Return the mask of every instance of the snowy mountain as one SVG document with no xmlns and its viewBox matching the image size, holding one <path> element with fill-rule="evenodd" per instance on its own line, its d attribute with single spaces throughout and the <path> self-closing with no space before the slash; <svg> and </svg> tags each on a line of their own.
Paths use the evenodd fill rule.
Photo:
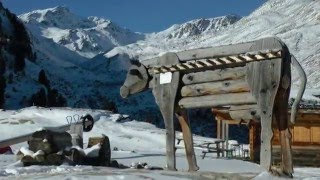
<svg viewBox="0 0 320 180">
<path fill-rule="evenodd" d="M 16 82 L 20 77 L 24 76 L 23 81 L 27 83 L 25 87 L 24 95 L 31 95 L 29 89 L 38 85 L 38 84 L 33 82 L 30 78 L 25 78 L 24 73 L 25 65 L 32 61 L 35 61 L 35 57 L 33 53 L 31 45 L 31 41 L 25 28 L 22 22 L 20 22 L 16 16 L 6 9 L 5 10 L 0 2 L 0 4 L 0 63 L 0 108 L 4 108 L 8 102 L 9 99 L 14 101 L 17 97 L 12 95 L 10 92 L 14 91 L 18 94 L 16 86 L 20 86 L 21 84 Z M 23 99 L 19 99 L 20 101 Z"/>
<path fill-rule="evenodd" d="M 203 34 L 208 32 L 212 32 L 222 30 L 233 24 L 238 21 L 242 17 L 235 15 L 229 15 L 220 17 L 212 18 L 204 18 L 192 20 L 188 22 L 181 24 L 176 24 L 165 30 L 157 33 L 154 36 L 165 37 L 168 39 L 188 38 L 189 37 Z"/>
<path fill-rule="evenodd" d="M 292 54 L 296 56 L 301 63 L 307 74 L 308 78 L 307 88 L 320 88 L 320 75 L 319 71 L 320 63 L 320 22 L 320 5 L 319 1 L 307 0 L 303 1 L 295 0 L 269 0 L 248 16 L 241 19 L 232 25 L 219 31 L 211 30 L 204 33 L 186 38 L 170 39 L 167 38 L 169 33 L 165 33 L 161 32 L 156 34 L 164 34 L 164 36 L 150 36 L 146 40 L 125 46 L 115 48 L 107 53 L 108 54 L 126 53 L 131 57 L 135 57 L 144 60 L 157 56 L 163 52 L 174 51 L 180 51 L 188 49 L 220 45 L 250 41 L 268 36 L 278 36 L 287 44 Z M 292 79 L 297 82 L 297 76 Z"/>
<path fill-rule="evenodd" d="M 80 53 L 72 50 L 56 42 L 54 38 L 49 37 L 43 32 L 48 32 L 53 24 L 57 24 L 55 38 L 63 31 L 59 28 L 68 28 L 61 26 L 66 22 L 58 22 L 68 20 L 61 18 L 61 13 L 65 13 L 69 12 L 64 8 L 58 7 L 41 11 L 36 15 L 23 15 L 24 19 L 29 21 L 24 24 L 13 14 L 7 9 L 0 7 L 0 15 L 1 23 L 0 30 L 1 36 L 0 67 L 0 108 L 9 109 L 16 109 L 33 105 L 54 107 L 59 106 L 84 107 L 98 109 L 112 109 L 129 114 L 138 119 L 144 120 L 147 116 L 157 120 L 160 116 L 156 107 L 152 96 L 139 95 L 129 100 L 122 100 L 119 94 L 119 89 L 126 74 L 125 70 L 129 65 L 129 57 L 125 55 L 107 58 L 102 55 L 98 55 L 91 59 Z M 84 31 L 89 31 L 89 25 L 98 29 L 104 27 L 103 33 L 110 29 L 109 34 L 105 33 L 109 37 L 115 42 L 119 44 L 124 43 L 123 38 L 127 41 L 131 38 L 140 37 L 144 37 L 139 34 L 134 33 L 131 36 L 128 30 L 118 29 L 111 22 L 95 18 L 91 18 L 92 22 L 86 24 L 84 19 L 82 22 L 86 25 Z M 44 25 L 38 26 L 40 24 L 37 20 L 41 22 L 49 22 Z M 108 42 L 108 38 L 98 38 Z M 69 28 L 77 25 L 70 23 Z M 89 52 L 94 55 L 101 52 Z M 113 31 L 116 36 L 109 36 Z M 77 31 L 82 31 L 80 27 L 75 29 Z M 55 11 L 56 20 L 52 17 Z M 139 103 L 143 99 L 146 104 Z M 129 37 L 122 36 L 123 34 L 130 35 Z M 72 16 L 68 14 L 69 21 Z M 120 37 L 117 39 L 112 39 L 114 37 Z M 107 48 L 100 51 L 107 51 Z M 102 71 L 97 70 L 98 66 Z M 76 18 L 71 18 L 75 22 Z M 50 21 L 47 20 L 51 17 Z"/>
<path fill-rule="evenodd" d="M 119 89 L 125 77 L 126 71 L 130 64 L 128 60 L 133 59 L 145 60 L 169 51 L 180 51 L 188 49 L 249 41 L 267 36 L 275 35 L 280 37 L 289 47 L 291 51 L 301 63 L 308 76 L 308 88 L 320 88 L 320 75 L 318 71 L 320 64 L 319 56 L 320 52 L 320 34 L 319 13 L 320 5 L 318 1 L 307 0 L 303 1 L 295 0 L 270 0 L 248 16 L 241 19 L 237 16 L 231 15 L 215 18 L 194 20 L 178 25 L 174 25 L 163 31 L 149 34 L 135 33 L 120 27 L 108 20 L 95 17 L 83 18 L 72 13 L 65 7 L 58 7 L 30 12 L 19 16 L 27 29 L 36 59 L 35 61 L 26 61 L 23 75 L 17 76 L 13 72 L 13 83 L 7 84 L 5 93 L 6 99 L 4 107 L 10 109 L 15 109 L 32 105 L 29 100 L 33 95 L 46 96 L 58 93 L 57 97 L 65 98 L 67 106 L 104 109 L 110 102 L 114 102 L 120 112 L 132 115 L 140 120 L 161 119 L 153 98 L 150 92 L 142 93 L 127 99 L 122 99 L 119 95 Z M 38 83 L 41 70 L 43 70 L 51 88 L 44 87 L 43 83 Z M 317 95 L 317 91 L 312 91 L 312 94 Z M 294 76 L 294 82 L 298 78 Z M 7 80 L 10 75 L 6 75 Z"/>
<path fill-rule="evenodd" d="M 84 18 L 74 14 L 66 7 L 57 6 L 59 7 L 42 10 L 37 10 L 18 16 L 28 27 L 32 27 L 32 32 L 37 32 L 35 34 L 51 39 L 56 43 L 65 47 L 72 51 L 77 52 L 78 54 L 88 58 L 92 58 L 100 53 L 105 52 L 116 46 L 126 45 L 145 38 L 143 34 L 133 32 L 127 29 L 122 28 L 109 20 L 97 17 L 92 17 Z"/>
<path fill-rule="evenodd" d="M 48 9 L 33 11 L 19 16 L 27 28 L 32 42 L 34 51 L 37 57 L 36 61 L 32 63 L 28 63 L 25 69 L 25 76 L 31 77 L 35 82 L 39 80 L 40 72 L 43 70 L 50 85 L 50 89 L 45 92 L 40 93 L 42 85 L 30 89 L 30 93 L 24 97 L 23 93 L 18 94 L 7 89 L 6 93 L 16 97 L 15 100 L 9 99 L 6 103 L 6 108 L 14 109 L 30 105 L 27 101 L 32 94 L 47 96 L 53 89 L 66 99 L 66 105 L 73 107 L 104 108 L 111 102 L 115 102 L 119 111 L 132 115 L 142 120 L 147 119 L 152 119 L 157 122 L 161 118 L 153 98 L 149 92 L 135 96 L 131 99 L 123 100 L 119 95 L 119 89 L 125 77 L 127 68 L 130 66 L 129 59 L 132 57 L 126 53 L 106 54 L 101 52 L 106 52 L 115 46 L 120 47 L 131 42 L 144 42 L 148 39 L 162 38 L 162 36 L 171 34 L 186 33 L 180 38 L 186 38 L 195 36 L 185 27 L 191 26 L 198 28 L 197 33 L 208 32 L 211 30 L 219 31 L 235 21 L 235 16 L 214 18 L 206 20 L 195 20 L 179 25 L 175 25 L 174 29 L 170 28 L 164 32 L 149 34 L 134 33 L 126 29 L 120 28 L 111 21 L 95 17 L 83 18 L 73 14 L 67 7 L 57 7 Z M 21 92 L 26 86 L 22 85 L 15 89 Z M 22 98 L 25 102 L 20 104 Z M 86 42 L 89 46 L 85 47 Z M 94 46 L 100 48 L 92 48 Z M 173 39 L 180 39 L 176 37 Z"/>
</svg>

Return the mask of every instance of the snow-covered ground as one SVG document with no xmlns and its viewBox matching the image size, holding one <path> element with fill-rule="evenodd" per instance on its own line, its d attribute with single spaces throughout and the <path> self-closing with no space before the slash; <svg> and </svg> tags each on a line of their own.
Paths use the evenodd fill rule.
<svg viewBox="0 0 320 180">
<path fill-rule="evenodd" d="M 67 116 L 81 115 L 89 113 L 97 120 L 92 131 L 84 134 L 85 147 L 89 137 L 104 134 L 109 137 L 112 151 L 111 155 L 113 159 L 129 167 L 132 163 L 145 162 L 148 166 L 165 167 L 165 130 L 158 128 L 151 124 L 123 118 L 121 114 L 110 114 L 108 111 L 84 109 L 56 108 L 45 109 L 44 108 L 31 107 L 16 111 L 0 111 L 1 134 L 0 141 L 5 139 L 7 133 L 2 132 L 11 132 L 11 137 L 14 135 L 28 133 L 42 127 L 52 127 L 67 124 L 66 119 Z M 182 143 L 177 146 L 177 167 L 179 171 L 175 172 L 163 170 L 155 170 L 119 169 L 103 167 L 81 166 L 69 166 L 65 165 L 57 166 L 38 166 L 22 167 L 20 163 L 16 161 L 14 155 L 0 155 L 0 179 L 14 179 L 18 178 L 29 179 L 129 179 L 232 179 L 269 179 L 274 177 L 267 173 L 257 164 L 249 162 L 238 160 L 222 158 L 217 158 L 210 153 L 205 159 L 201 159 L 202 151 L 201 147 L 195 147 L 198 164 L 200 168 L 199 172 L 189 173 Z M 320 179 L 320 168 L 313 168 L 295 167 L 294 179 Z M 210 141 L 214 141 L 215 139 L 198 136 L 194 136 L 195 145 Z M 16 153 L 21 147 L 27 146 L 26 142 L 11 146 Z M 181 133 L 177 131 L 177 136 L 181 137 Z"/>
</svg>

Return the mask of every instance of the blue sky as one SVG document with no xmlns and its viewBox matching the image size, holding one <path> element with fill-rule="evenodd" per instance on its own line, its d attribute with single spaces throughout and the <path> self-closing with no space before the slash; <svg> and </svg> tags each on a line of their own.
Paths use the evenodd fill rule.
<svg viewBox="0 0 320 180">
<path fill-rule="evenodd" d="M 6 8 L 17 14 L 32 11 L 32 10 L 49 8 L 57 6 L 65 6 L 69 7 L 71 11 L 78 15 L 85 17 L 90 16 L 97 16 L 106 18 L 111 20 L 123 27 L 126 27 L 134 31 L 143 32 L 154 32 L 163 30 L 174 24 L 179 24 L 193 19 L 215 17 L 230 14 L 235 14 L 243 16 L 248 15 L 258 7 L 262 5 L 267 0 L 0 0 Z"/>
</svg>

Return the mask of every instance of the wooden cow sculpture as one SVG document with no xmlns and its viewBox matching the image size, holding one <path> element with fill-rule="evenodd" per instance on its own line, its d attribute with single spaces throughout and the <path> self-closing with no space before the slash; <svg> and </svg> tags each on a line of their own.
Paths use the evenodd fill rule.
<svg viewBox="0 0 320 180">
<path fill-rule="evenodd" d="M 282 173 L 291 176 L 293 172 L 291 152 L 291 136 L 288 126 L 287 112 L 289 95 L 291 83 L 291 63 L 297 70 L 301 79 L 299 91 L 292 108 L 291 122 L 294 123 L 298 105 L 302 97 L 306 83 L 306 76 L 298 61 L 290 54 L 288 49 L 282 41 L 275 37 L 271 37 L 250 42 L 214 47 L 196 49 L 173 53 L 168 53 L 155 58 L 140 62 L 134 62 L 128 72 L 126 80 L 120 90 L 121 96 L 125 98 L 129 95 L 151 88 L 164 119 L 166 131 L 167 164 L 168 170 L 176 170 L 175 153 L 174 115 L 177 117 L 182 128 L 188 162 L 190 171 L 198 170 L 194 153 L 192 136 L 186 110 L 188 108 L 215 107 L 228 107 L 232 111 L 231 115 L 236 119 L 260 121 L 262 129 L 261 136 L 261 142 L 260 165 L 267 170 L 271 171 L 271 160 L 272 120 L 276 121 L 280 132 L 282 155 Z"/>
</svg>

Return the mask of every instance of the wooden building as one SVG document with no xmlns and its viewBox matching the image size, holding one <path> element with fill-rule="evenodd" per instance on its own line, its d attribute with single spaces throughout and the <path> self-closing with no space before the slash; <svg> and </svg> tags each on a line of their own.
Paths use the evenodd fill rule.
<svg viewBox="0 0 320 180">
<path fill-rule="evenodd" d="M 295 124 L 291 126 L 292 141 L 292 145 L 293 163 L 300 166 L 320 166 L 320 109 L 312 109 L 314 110 L 306 109 L 300 109 L 297 115 L 297 119 Z M 279 163 L 280 159 L 280 146 L 278 136 L 278 130 L 274 129 L 273 147 L 274 161 L 275 164 Z M 290 115 L 290 112 L 287 113 Z"/>
<path fill-rule="evenodd" d="M 291 129 L 292 139 L 292 145 L 293 161 L 294 165 L 299 166 L 320 166 L 320 109 L 300 109 L 298 112 L 296 122 L 294 125 L 290 125 Z M 228 126 L 231 124 L 235 124 L 244 123 L 239 120 L 235 120 L 230 117 L 227 109 L 211 109 L 216 116 L 217 124 L 217 138 L 223 139 L 228 138 Z M 249 125 L 250 159 L 254 162 L 258 162 L 260 157 L 260 138 L 261 128 L 259 123 L 255 123 L 252 121 Z M 272 128 L 274 133 L 272 142 L 273 148 L 273 164 L 279 164 L 281 159 L 280 154 L 280 149 L 279 132 L 276 128 Z M 290 116 L 290 110 L 287 115 Z"/>
</svg>

